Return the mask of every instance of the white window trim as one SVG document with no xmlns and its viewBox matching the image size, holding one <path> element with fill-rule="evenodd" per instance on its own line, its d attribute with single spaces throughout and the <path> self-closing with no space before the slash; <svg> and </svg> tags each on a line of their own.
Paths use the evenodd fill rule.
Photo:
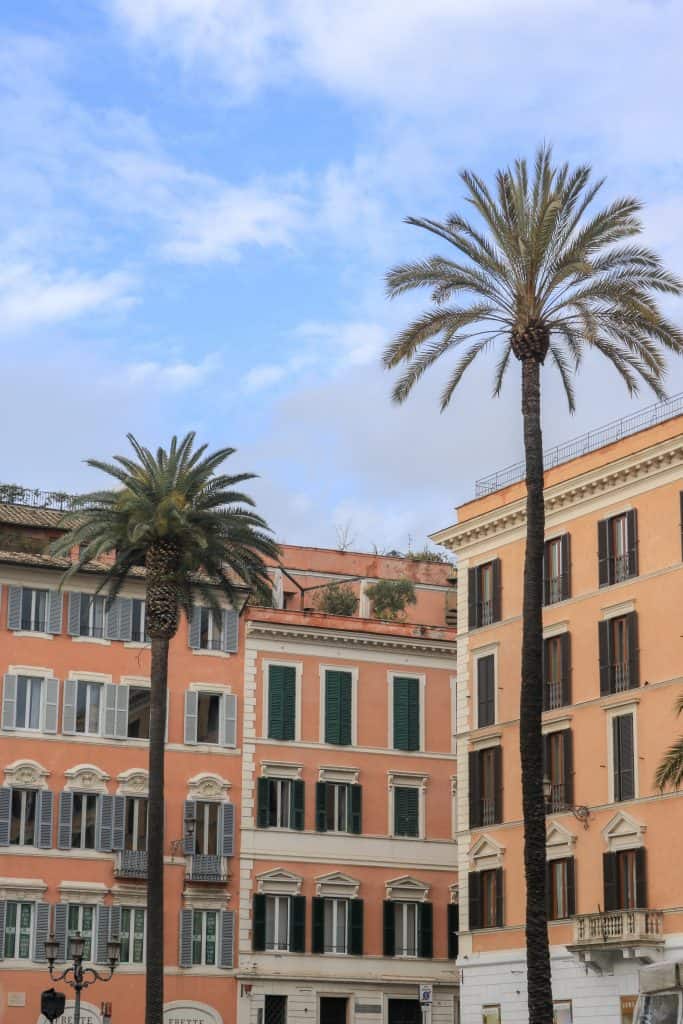
<svg viewBox="0 0 683 1024">
<path fill-rule="evenodd" d="M 130 907 L 140 907 L 146 909 L 146 887 L 132 884 L 121 883 L 113 886 L 110 891 L 112 898 L 112 905 Z"/>
<path fill-rule="evenodd" d="M 135 901 L 130 903 L 115 904 L 120 907 L 122 911 L 126 909 L 133 911 L 143 909 L 143 938 L 142 957 L 141 961 L 137 961 L 129 960 L 123 963 L 120 963 L 120 967 L 139 970 L 145 969 L 146 965 L 147 933 L 147 914 L 146 905 Z M 132 930 L 129 933 L 129 950 L 132 955 L 134 940 L 134 934 Z"/>
<path fill-rule="evenodd" d="M 361 882 L 359 880 L 340 872 L 334 872 L 325 875 L 316 877 L 316 895 L 324 898 L 341 899 L 357 899 Z"/>
<path fill-rule="evenodd" d="M 356 768 L 325 766 L 319 767 L 319 781 L 324 782 L 354 784 L 358 784 L 360 775 L 360 769 Z"/>
<path fill-rule="evenodd" d="M 564 714 L 564 715 L 549 721 L 544 721 L 542 724 L 542 734 L 546 735 L 570 729 L 572 725 L 572 716 Z"/>
<path fill-rule="evenodd" d="M 389 771 L 388 776 L 389 799 L 388 804 L 388 836 L 410 842 L 425 839 L 426 797 L 426 792 L 429 776 L 418 773 L 405 773 Z M 418 802 L 418 836 L 396 836 L 395 829 L 395 787 L 406 788 L 413 788 L 419 791 Z"/>
<path fill-rule="evenodd" d="M 614 752 L 612 719 L 630 714 L 633 720 L 634 800 L 639 798 L 639 767 L 637 701 L 631 700 L 609 707 L 606 711 L 608 766 L 608 803 L 620 805 L 621 803 L 630 801 L 615 801 L 614 782 Z"/>
<path fill-rule="evenodd" d="M 601 617 L 602 621 L 608 621 L 612 619 L 622 617 L 636 611 L 636 603 L 633 599 L 605 607 L 601 609 Z"/>
<path fill-rule="evenodd" d="M 303 663 L 285 659 L 271 658 L 262 662 L 263 683 L 262 688 L 263 697 L 262 714 L 262 739 L 268 740 L 269 726 L 268 714 L 269 704 L 269 670 L 271 666 L 293 667 L 295 671 L 295 734 L 294 741 L 288 740 L 273 740 L 269 742 L 280 743 L 300 742 L 302 738 L 301 731 L 302 709 L 302 687 Z"/>
<path fill-rule="evenodd" d="M 292 913 L 291 898 L 289 895 L 280 893 L 265 893 L 266 897 L 275 900 L 275 905 L 273 923 L 273 945 L 269 947 L 267 935 L 268 931 L 268 915 L 266 911 L 266 925 L 265 929 L 266 935 L 266 948 L 264 952 L 269 953 L 282 953 L 290 951 L 290 942 Z M 275 937 L 280 933 L 279 923 L 281 900 L 286 900 L 287 916 L 287 927 L 286 946 L 275 945 Z"/>
<path fill-rule="evenodd" d="M 71 670 L 68 675 L 68 679 L 73 681 L 94 682 L 94 683 L 109 684 L 113 683 L 113 676 L 110 674 L 87 671 Z"/>
<path fill-rule="evenodd" d="M 257 892 L 266 895 L 278 895 L 293 896 L 300 895 L 303 882 L 302 877 L 283 869 L 274 869 L 267 872 L 256 875 L 257 887 Z"/>
<path fill-rule="evenodd" d="M 65 769 L 64 774 L 67 780 L 64 789 L 68 791 L 92 794 L 108 794 L 107 784 L 112 777 L 98 767 L 92 764 L 80 764 L 69 769 Z"/>
<path fill-rule="evenodd" d="M 416 906 L 416 901 L 409 899 L 391 899 L 394 904 L 393 913 L 395 922 L 396 917 L 395 910 L 399 905 L 402 909 L 402 929 L 404 936 L 406 932 L 405 926 L 408 913 L 408 906 Z M 410 960 L 417 959 L 418 955 L 419 935 L 419 921 L 417 909 L 414 910 L 415 925 L 415 953 L 399 952 L 397 949 L 395 953 L 396 958 Z"/>
<path fill-rule="evenodd" d="M 645 834 L 647 830 L 647 826 L 639 822 L 626 812 L 620 811 L 612 817 L 606 826 L 601 832 L 608 852 L 616 852 L 644 847 L 645 843 Z"/>
<path fill-rule="evenodd" d="M 231 783 L 216 773 L 202 772 L 188 780 L 187 799 L 205 801 L 224 801 L 228 799 Z"/>
<path fill-rule="evenodd" d="M 195 682 L 197 681 L 189 683 L 188 689 L 195 692 L 200 692 L 204 693 L 217 694 L 221 696 L 232 693 L 233 691 L 231 686 L 227 684 L 223 684 L 203 682 Z"/>
<path fill-rule="evenodd" d="M 51 773 L 36 761 L 29 759 L 21 758 L 4 767 L 5 784 L 11 787 L 44 790 L 48 788 L 47 780 Z"/>
<path fill-rule="evenodd" d="M 0 899 L 19 902 L 42 902 L 48 887 L 46 883 L 40 879 L 11 878 L 2 877 L 0 881 Z"/>
<path fill-rule="evenodd" d="M 204 888 L 188 885 L 183 892 L 183 900 L 185 909 L 198 910 L 208 910 L 221 911 L 227 908 L 230 898 L 230 894 L 218 892 L 209 892 Z"/>
<path fill-rule="evenodd" d="M 546 861 L 568 859 L 574 855 L 574 850 L 576 845 L 577 837 L 557 821 L 549 821 L 546 827 Z"/>
<path fill-rule="evenodd" d="M 9 665 L 7 669 L 8 674 L 47 678 L 54 678 L 55 676 L 53 669 L 49 668 L 30 665 Z"/>
<path fill-rule="evenodd" d="M 394 744 L 393 699 L 393 686 L 395 677 L 406 677 L 418 679 L 420 725 L 419 736 L 419 751 L 400 751 L 401 755 L 409 756 L 425 752 L 425 704 L 426 674 L 414 671 L 407 667 L 403 669 L 391 669 L 387 672 L 388 694 L 387 704 L 388 708 L 388 749 L 397 750 Z"/>
<path fill-rule="evenodd" d="M 477 717 L 476 729 L 495 727 L 499 722 L 499 643 L 495 642 L 475 649 L 472 653 L 472 683 L 473 699 L 472 718 Z M 494 722 L 486 726 L 479 726 L 478 715 L 479 706 L 478 699 L 478 662 L 482 659 L 493 655 L 494 661 Z"/>
<path fill-rule="evenodd" d="M 426 902 L 428 898 L 430 890 L 430 885 L 412 876 L 402 876 L 385 882 L 386 899 L 399 902 Z"/>
<path fill-rule="evenodd" d="M 149 676 L 126 675 L 122 675 L 120 678 L 120 684 L 130 686 L 128 687 L 143 688 L 151 688 L 151 680 Z"/>
<path fill-rule="evenodd" d="M 303 768 L 303 764 L 294 764 L 287 762 L 282 762 L 263 760 L 261 763 L 261 777 L 270 778 L 296 780 L 301 778 Z"/>
<path fill-rule="evenodd" d="M 543 631 L 543 640 L 551 639 L 569 632 L 570 625 L 569 620 L 562 620 L 544 626 Z"/>
<path fill-rule="evenodd" d="M 502 736 L 502 731 L 496 729 L 496 731 L 488 733 L 477 738 L 472 738 L 470 746 L 472 750 L 482 750 L 494 747 L 501 746 Z"/>
<path fill-rule="evenodd" d="M 470 849 L 469 856 L 472 870 L 479 871 L 496 869 L 503 867 L 505 848 L 499 844 L 488 835 L 482 835 Z"/>
<path fill-rule="evenodd" d="M 341 749 L 346 749 L 350 746 L 356 746 L 358 742 L 357 733 L 357 711 L 358 705 L 357 696 L 359 671 L 357 667 L 350 667 L 346 665 L 320 664 L 319 669 L 320 688 L 319 703 L 319 742 L 328 746 L 337 746 L 339 745 L 326 743 L 325 738 L 325 676 L 328 671 L 344 671 L 351 675 L 352 702 L 351 711 L 351 745 L 344 745 Z"/>
<path fill-rule="evenodd" d="M 109 891 L 108 887 L 101 883 L 63 881 L 58 888 L 62 902 L 71 904 L 92 905 L 103 905 L 105 898 Z M 93 943 L 95 940 L 96 924 L 93 930 Z"/>
</svg>

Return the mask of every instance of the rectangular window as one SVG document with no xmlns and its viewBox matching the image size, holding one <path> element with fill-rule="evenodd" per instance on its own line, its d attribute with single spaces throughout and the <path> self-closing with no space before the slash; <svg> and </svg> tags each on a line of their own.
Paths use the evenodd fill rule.
<svg viewBox="0 0 683 1024">
<path fill-rule="evenodd" d="M 349 832 L 349 785 L 344 783 L 326 783 L 325 827 L 327 831 Z"/>
<path fill-rule="evenodd" d="M 149 687 L 137 687 L 129 686 L 127 738 L 149 739 L 151 700 L 151 691 Z"/>
<path fill-rule="evenodd" d="M 568 632 L 544 640 L 544 674 L 543 707 L 544 711 L 552 710 L 570 704 L 569 682 L 570 660 L 569 648 L 570 640 Z"/>
<path fill-rule="evenodd" d="M 635 799 L 635 765 L 634 718 L 633 713 L 615 716 L 612 720 L 612 740 L 614 800 L 618 802 Z"/>
<path fill-rule="evenodd" d="M 221 693 L 198 693 L 197 706 L 197 742 L 219 744 L 219 739 L 221 700 Z"/>
<path fill-rule="evenodd" d="M 74 793 L 73 798 L 71 847 L 77 849 L 95 849 L 97 805 L 98 796 L 94 794 Z"/>
<path fill-rule="evenodd" d="M 5 912 L 4 959 L 30 959 L 33 907 L 30 902 L 23 902 L 7 901 Z"/>
<path fill-rule="evenodd" d="M 477 659 L 477 701 L 478 713 L 477 726 L 481 728 L 494 724 L 495 720 L 495 656 L 491 654 Z"/>
<path fill-rule="evenodd" d="M 468 575 L 469 628 L 473 629 L 489 625 L 501 619 L 501 566 L 500 559 L 495 559 L 487 563 L 475 567 L 469 570 Z"/>
<path fill-rule="evenodd" d="M 637 612 L 633 612 L 605 620 L 599 622 L 600 682 L 600 695 L 622 692 L 639 686 L 639 662 Z"/>
<path fill-rule="evenodd" d="M 598 522 L 599 580 L 600 586 L 611 585 L 638 575 L 638 557 L 637 514 L 634 509 Z"/>
<path fill-rule="evenodd" d="M 324 953 L 346 954 L 348 950 L 348 901 L 344 899 L 324 899 Z"/>
<path fill-rule="evenodd" d="M 479 872 L 481 900 L 481 915 L 480 928 L 486 928 L 498 927 L 498 907 L 500 876 L 497 870 L 493 869 Z"/>
<path fill-rule="evenodd" d="M 350 672 L 335 670 L 325 671 L 325 696 L 324 700 L 325 712 L 325 723 L 324 732 L 325 742 L 338 745 L 350 745 L 352 738 L 352 676 Z"/>
<path fill-rule="evenodd" d="M 67 941 L 78 932 L 85 941 L 83 957 L 84 961 L 90 961 L 92 958 L 92 951 L 93 929 L 95 913 L 95 907 L 88 905 L 69 904 L 68 909 L 68 928 Z"/>
<path fill-rule="evenodd" d="M 470 791 L 469 797 L 470 827 L 480 827 L 502 822 L 502 750 L 499 745 L 481 750 L 471 751 L 469 757 Z"/>
<path fill-rule="evenodd" d="M 205 650 L 221 650 L 222 614 L 209 607 L 202 606 L 199 610 L 200 620 L 199 647 Z"/>
<path fill-rule="evenodd" d="M 268 738 L 286 741 L 294 740 L 296 729 L 296 671 L 295 666 L 270 665 L 268 669 Z"/>
<path fill-rule="evenodd" d="M 544 548 L 544 605 L 550 605 L 566 599 L 570 596 L 569 575 L 569 534 L 565 534 L 559 537 L 546 541 Z"/>
<path fill-rule="evenodd" d="M 616 856 L 617 878 L 617 889 L 620 909 L 629 910 L 638 908 L 637 895 L 637 867 L 635 850 L 618 851 Z"/>
<path fill-rule="evenodd" d="M 266 920 L 266 926 L 265 949 L 287 951 L 289 947 L 289 938 L 290 900 L 288 896 L 274 896 L 268 895 L 265 900 Z"/>
<path fill-rule="evenodd" d="M 144 599 L 133 598 L 132 601 L 131 642 L 149 642 L 149 637 L 146 631 L 145 603 Z"/>
<path fill-rule="evenodd" d="M 101 595 L 95 595 L 81 594 L 80 605 L 80 612 L 79 635 L 84 637 L 103 638 L 105 633 L 105 610 L 106 598 Z"/>
<path fill-rule="evenodd" d="M 144 964 L 145 954 L 145 909 L 138 907 L 122 907 L 119 939 L 121 944 L 119 963 L 124 964 Z"/>
<path fill-rule="evenodd" d="M 11 812 L 10 845 L 27 846 L 36 846 L 36 814 L 37 792 L 33 790 L 22 790 L 12 788 L 11 793 Z"/>
<path fill-rule="evenodd" d="M 39 730 L 41 726 L 41 715 L 43 683 L 43 678 L 28 677 L 19 675 L 17 679 L 16 702 L 16 718 L 15 729 Z"/>
<path fill-rule="evenodd" d="M 549 861 L 547 868 L 547 896 L 549 916 L 550 920 L 558 920 L 565 919 L 573 915 L 575 909 L 572 905 L 573 873 L 573 858 Z"/>
<path fill-rule="evenodd" d="M 394 932 L 395 956 L 418 957 L 418 908 L 416 902 L 396 902 L 394 906 Z"/>
<path fill-rule="evenodd" d="M 267 826 L 287 828 L 291 827 L 292 787 L 292 780 L 286 779 L 273 779 L 268 780 L 269 784 L 268 788 L 269 794 Z"/>
<path fill-rule="evenodd" d="M 420 790 L 416 787 L 394 786 L 394 836 L 419 837 L 420 833 L 420 816 L 419 812 Z"/>
<path fill-rule="evenodd" d="M 572 759 L 572 735 L 569 729 L 549 733 L 544 736 L 544 777 L 550 784 L 550 796 L 546 803 L 546 813 L 555 813 L 562 812 L 573 802 L 572 783 L 573 770 Z"/>
<path fill-rule="evenodd" d="M 393 748 L 408 751 L 418 751 L 420 747 L 420 734 L 421 730 L 420 715 L 420 680 L 416 678 L 398 676 L 393 678 Z"/>
<path fill-rule="evenodd" d="M 217 958 L 217 922 L 218 912 L 209 910 L 193 910 L 192 950 L 192 965 L 215 965 Z"/>
<path fill-rule="evenodd" d="M 125 823 L 124 850 L 145 852 L 147 848 L 147 827 L 148 801 L 146 797 L 125 797 Z"/>
<path fill-rule="evenodd" d="M 76 690 L 76 732 L 88 735 L 98 735 L 100 731 L 100 726 L 102 699 L 102 683 L 78 680 Z"/>
<path fill-rule="evenodd" d="M 497 786 L 496 771 L 496 748 L 490 748 L 481 751 L 482 808 L 482 824 L 486 826 L 496 823 L 496 790 Z"/>
<path fill-rule="evenodd" d="M 25 586 L 22 590 L 21 605 L 21 631 L 47 632 L 48 589 L 26 588 Z"/>
<path fill-rule="evenodd" d="M 204 855 L 218 855 L 218 836 L 219 804 L 215 802 L 197 801 L 196 806 L 195 845 L 194 853 Z"/>
</svg>

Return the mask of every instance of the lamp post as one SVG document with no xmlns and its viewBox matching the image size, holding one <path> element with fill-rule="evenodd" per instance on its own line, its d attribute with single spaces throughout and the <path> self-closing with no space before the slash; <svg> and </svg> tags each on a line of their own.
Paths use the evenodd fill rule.
<svg viewBox="0 0 683 1024">
<path fill-rule="evenodd" d="M 97 981 L 107 982 L 111 980 L 120 956 L 120 942 L 116 937 L 107 943 L 107 952 L 109 963 L 109 975 L 98 972 L 94 967 L 83 967 L 83 957 L 85 946 L 85 940 L 81 935 L 79 931 L 69 938 L 69 956 L 74 963 L 59 974 L 54 973 L 54 965 L 59 955 L 59 943 L 52 933 L 45 943 L 45 950 L 49 972 L 51 979 L 56 982 L 64 980 L 75 991 L 74 1014 L 74 1024 L 80 1024 L 80 1011 L 81 991 Z"/>
<path fill-rule="evenodd" d="M 559 812 L 570 812 L 574 815 L 576 819 L 582 823 L 585 830 L 589 828 L 590 809 L 585 805 L 571 805 L 563 803 L 557 810 Z M 546 774 L 543 779 L 543 790 L 544 800 L 547 808 L 551 805 L 553 790 L 553 786 L 551 780 Z"/>
</svg>

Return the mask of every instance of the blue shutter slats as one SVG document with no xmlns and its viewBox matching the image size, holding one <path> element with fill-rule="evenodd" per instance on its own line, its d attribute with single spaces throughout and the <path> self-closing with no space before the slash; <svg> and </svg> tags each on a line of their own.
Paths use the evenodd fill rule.
<svg viewBox="0 0 683 1024">
<path fill-rule="evenodd" d="M 199 649 L 201 640 L 201 608 L 198 606 L 194 606 L 191 611 L 188 632 L 188 643 L 191 649 Z"/>
<path fill-rule="evenodd" d="M 221 852 L 222 856 L 229 857 L 233 856 L 234 846 L 234 805 L 229 802 L 224 802 L 221 806 L 220 822 Z"/>
<path fill-rule="evenodd" d="M 50 590 L 48 593 L 48 604 L 47 631 L 52 634 L 60 634 L 62 631 L 62 613 L 63 599 L 62 592 L 57 590 Z"/>
<path fill-rule="evenodd" d="M 41 727 L 43 732 L 47 734 L 56 734 L 58 725 L 59 687 L 59 680 L 51 677 L 45 679 L 43 685 L 44 693 L 42 707 L 42 718 Z"/>
<path fill-rule="evenodd" d="M 46 962 L 45 948 L 45 942 L 48 938 L 50 915 L 50 904 L 45 902 L 38 902 L 35 906 L 35 919 L 33 939 L 33 946 L 32 957 L 33 961 L 41 963 Z"/>
<path fill-rule="evenodd" d="M 198 692 L 189 689 L 185 694 L 184 733 L 184 740 L 185 744 L 197 744 L 197 738 Z"/>
<path fill-rule="evenodd" d="M 222 724 L 222 745 L 233 748 L 237 746 L 237 695 L 230 693 L 225 693 L 222 698 L 221 704 Z"/>
<path fill-rule="evenodd" d="M 14 730 L 16 725 L 17 676 L 13 674 L 5 674 L 3 684 L 3 697 L 1 726 L 3 730 L 8 731 Z"/>
<path fill-rule="evenodd" d="M 37 847 L 43 849 L 50 849 L 52 845 L 53 799 L 53 793 L 49 790 L 43 790 L 38 792 L 37 799 Z"/>
<path fill-rule="evenodd" d="M 63 690 L 62 727 L 63 734 L 74 734 L 76 731 L 76 710 L 77 688 L 77 680 L 65 679 Z"/>
<path fill-rule="evenodd" d="M 0 789 L 0 846 L 9 846 L 11 813 L 11 788 L 2 786 Z"/>
<path fill-rule="evenodd" d="M 68 907 L 67 903 L 57 903 L 54 907 L 54 932 L 55 938 L 59 944 L 59 949 L 57 959 L 60 962 L 64 962 L 66 958 L 67 921 Z"/>
<path fill-rule="evenodd" d="M 22 587 L 18 586 L 9 586 L 8 591 L 8 603 L 7 624 L 8 630 L 19 631 L 21 628 L 21 619 Z"/>
<path fill-rule="evenodd" d="M 101 852 L 112 852 L 114 799 L 110 794 L 101 794 L 97 800 L 96 844 L 96 848 Z"/>
<path fill-rule="evenodd" d="M 109 940 L 111 907 L 100 905 L 97 909 L 96 915 L 97 919 L 96 925 L 95 946 L 95 962 L 99 964 L 104 964 L 108 963 L 107 946 Z"/>
<path fill-rule="evenodd" d="M 111 798 L 113 802 L 112 823 L 112 849 L 115 851 L 123 850 L 125 838 L 125 796 L 116 795 Z"/>
<path fill-rule="evenodd" d="M 68 633 L 72 636 L 80 636 L 80 631 L 81 605 L 82 596 L 80 592 L 69 592 L 68 597 Z"/>
<path fill-rule="evenodd" d="M 193 911 L 190 909 L 181 909 L 180 914 L 179 939 L 179 966 L 183 968 L 190 968 L 192 965 L 192 937 Z"/>
<path fill-rule="evenodd" d="M 239 619 L 237 612 L 233 609 L 223 609 L 222 616 L 222 648 L 224 652 L 235 653 L 238 649 L 238 641 Z"/>
<path fill-rule="evenodd" d="M 234 925 L 235 912 L 229 910 L 220 912 L 219 949 L 219 965 L 220 967 L 229 969 L 233 967 Z"/>
<path fill-rule="evenodd" d="M 58 829 L 57 848 L 63 850 L 71 849 L 72 829 L 73 799 L 73 793 L 66 791 L 61 791 L 59 798 L 58 823 Z"/>
</svg>

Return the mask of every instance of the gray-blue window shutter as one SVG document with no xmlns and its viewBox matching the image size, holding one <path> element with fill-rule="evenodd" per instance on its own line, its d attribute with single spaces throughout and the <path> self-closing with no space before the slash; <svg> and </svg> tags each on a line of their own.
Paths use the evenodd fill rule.
<svg viewBox="0 0 683 1024">
<path fill-rule="evenodd" d="M 109 602 L 105 609 L 105 638 L 112 640 L 116 640 L 120 639 L 120 613 L 121 609 L 120 605 L 121 599 L 116 597 L 113 601 Z"/>
<path fill-rule="evenodd" d="M 196 819 L 196 802 L 191 800 L 184 801 L 183 820 L 183 847 L 185 855 L 192 855 L 195 850 L 195 837 L 189 833 L 186 822 L 191 819 Z"/>
<path fill-rule="evenodd" d="M 118 739 L 127 739 L 128 721 L 129 693 L 129 687 L 125 684 L 118 684 L 116 687 L 116 707 L 115 730 L 115 737 Z"/>
<path fill-rule="evenodd" d="M 37 846 L 42 849 L 52 849 L 53 815 L 53 795 L 52 791 L 46 790 L 38 791 L 37 800 Z"/>
<path fill-rule="evenodd" d="M 179 941 L 179 967 L 190 968 L 192 965 L 192 934 L 193 912 L 191 909 L 181 909 L 180 914 Z"/>
<path fill-rule="evenodd" d="M 22 586 L 9 586 L 8 591 L 8 603 L 7 626 L 8 630 L 21 630 L 21 624 Z"/>
<path fill-rule="evenodd" d="M 115 684 L 111 683 L 104 683 L 104 704 L 103 727 L 103 735 L 108 738 L 114 738 L 116 730 L 116 720 L 117 688 Z"/>
<path fill-rule="evenodd" d="M 76 731 L 76 711 L 77 689 L 77 680 L 65 679 L 63 691 L 62 726 L 62 732 L 65 734 L 74 734 Z"/>
<path fill-rule="evenodd" d="M 239 618 L 237 612 L 233 609 L 223 609 L 222 616 L 222 647 L 225 652 L 237 652 L 238 648 L 238 640 Z"/>
<path fill-rule="evenodd" d="M 109 940 L 109 931 L 111 907 L 102 905 L 97 906 L 97 925 L 95 947 L 95 962 L 99 964 L 104 964 L 108 963 L 107 948 L 107 944 Z"/>
<path fill-rule="evenodd" d="M 57 734 L 58 718 L 59 690 L 59 680 L 55 678 L 46 678 L 44 681 L 44 696 L 42 708 L 42 731 L 47 734 Z"/>
<path fill-rule="evenodd" d="M 2 786 L 0 789 L 0 846 L 9 846 L 11 813 L 11 788 Z M 0 930 L 0 935 L 3 934 Z"/>
<path fill-rule="evenodd" d="M 125 796 L 112 796 L 113 804 L 112 844 L 112 849 L 116 851 L 123 849 L 125 837 Z"/>
<path fill-rule="evenodd" d="M 190 648 L 199 649 L 201 637 L 201 608 L 198 606 L 194 606 L 191 611 L 191 615 L 189 624 L 188 639 Z"/>
<path fill-rule="evenodd" d="M 65 903 L 57 903 L 54 907 L 54 933 L 56 941 L 60 944 L 57 958 L 58 962 L 64 962 L 66 958 L 67 923 L 68 917 L 68 905 Z"/>
<path fill-rule="evenodd" d="M 221 855 L 228 857 L 233 856 L 234 846 L 234 805 L 229 802 L 224 802 L 221 807 L 222 816 L 221 829 Z"/>
<path fill-rule="evenodd" d="M 228 747 L 236 747 L 237 743 L 237 697 L 235 694 L 227 693 L 222 696 L 222 744 Z"/>
<path fill-rule="evenodd" d="M 219 966 L 225 968 L 233 968 L 234 921 L 234 911 L 222 911 L 220 917 L 220 935 Z"/>
<path fill-rule="evenodd" d="M 103 794 L 98 797 L 97 804 L 96 841 L 96 848 L 101 852 L 112 852 L 113 810 L 113 797 L 107 794 Z"/>
<path fill-rule="evenodd" d="M 4 938 L 5 930 L 6 908 L 6 900 L 0 900 L 0 936 L 2 936 L 3 940 L 0 944 L 0 960 L 4 959 Z"/>
<path fill-rule="evenodd" d="M 73 794 L 68 791 L 61 791 L 59 799 L 58 822 L 57 845 L 58 849 L 67 850 L 71 848 L 72 834 Z"/>
<path fill-rule="evenodd" d="M 197 744 L 197 723 L 198 701 L 198 693 L 189 689 L 185 694 L 184 738 L 185 744 Z"/>
<path fill-rule="evenodd" d="M 118 627 L 118 639 L 125 641 L 130 641 L 132 637 L 132 615 L 133 603 L 131 598 L 116 598 L 119 606 Z"/>
<path fill-rule="evenodd" d="M 121 930 L 121 906 L 116 905 L 110 908 L 110 912 L 109 933 L 110 939 L 120 938 Z"/>
<path fill-rule="evenodd" d="M 33 945 L 32 958 L 34 962 L 45 962 L 46 958 L 44 945 L 48 937 L 50 914 L 50 903 L 38 902 L 35 906 L 35 921 L 33 939 Z"/>
<path fill-rule="evenodd" d="M 3 691 L 2 716 L 1 725 L 2 729 L 8 731 L 14 730 L 16 723 L 17 676 L 13 674 L 4 674 Z"/>
<path fill-rule="evenodd" d="M 48 591 L 48 613 L 47 632 L 54 634 L 60 634 L 62 631 L 62 616 L 63 596 L 61 591 L 55 590 Z"/>
<path fill-rule="evenodd" d="M 80 636 L 80 621 L 81 601 L 82 595 L 78 592 L 69 592 L 68 597 L 68 631 L 69 635 L 76 636 Z"/>
</svg>

